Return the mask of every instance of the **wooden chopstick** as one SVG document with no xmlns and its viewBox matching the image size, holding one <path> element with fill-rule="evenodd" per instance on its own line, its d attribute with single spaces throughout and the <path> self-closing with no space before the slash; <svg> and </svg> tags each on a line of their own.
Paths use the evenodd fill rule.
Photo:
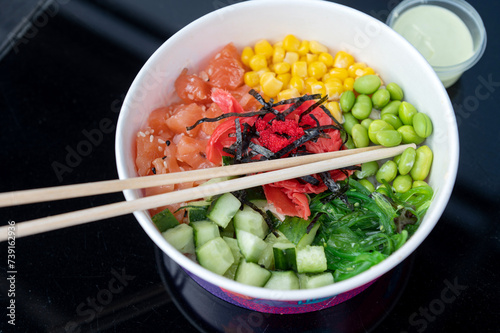
<svg viewBox="0 0 500 333">
<path fill-rule="evenodd" d="M 137 211 L 150 209 L 166 205 L 198 199 L 205 197 L 244 189 L 284 180 L 295 178 L 317 173 L 346 167 L 363 163 L 392 157 L 402 153 L 408 147 L 415 147 L 414 144 L 385 148 L 379 146 L 361 151 L 357 150 L 355 154 L 347 154 L 350 150 L 337 152 L 339 157 L 296 165 L 292 164 L 297 158 L 275 160 L 278 162 L 288 160 L 282 163 L 282 167 L 273 166 L 269 172 L 252 175 L 203 186 L 146 197 L 134 200 L 121 202 L 33 220 L 16 224 L 16 234 L 17 238 L 95 221 L 131 213 Z M 7 226 L 2 226 L 0 230 L 0 241 L 7 240 Z M 240 167 L 252 166 L 252 173 L 256 172 L 254 167 L 257 163 L 236 165 Z M 205 169 L 203 179 L 207 179 L 209 169 Z M 310 157 L 323 154 L 312 154 L 304 157 Z M 232 168 L 224 167 L 223 171 Z M 181 173 L 177 174 L 177 181 Z M 250 173 L 246 172 L 237 174 Z"/>
</svg>

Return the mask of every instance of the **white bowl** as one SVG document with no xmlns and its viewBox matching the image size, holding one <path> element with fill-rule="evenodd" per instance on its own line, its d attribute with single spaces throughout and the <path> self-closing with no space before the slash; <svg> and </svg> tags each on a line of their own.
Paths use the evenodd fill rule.
<svg viewBox="0 0 500 333">
<path fill-rule="evenodd" d="M 397 82 L 405 91 L 405 99 L 430 116 L 434 125 L 434 132 L 426 141 L 434 153 L 434 159 L 428 183 L 435 189 L 435 197 L 417 232 L 409 239 L 405 245 L 381 263 L 352 278 L 317 289 L 286 291 L 277 291 L 240 284 L 211 272 L 184 256 L 168 244 L 153 224 L 147 211 L 140 211 L 133 213 L 145 231 L 159 248 L 194 277 L 197 281 L 215 294 L 234 303 L 260 311 L 283 313 L 307 312 L 333 305 L 359 292 L 372 282 L 407 258 L 423 241 L 431 231 L 443 212 L 451 194 L 457 171 L 459 151 L 458 133 L 454 113 L 446 91 L 430 65 L 410 43 L 383 23 L 361 12 L 345 6 L 323 1 L 299 0 L 281 1 L 280 0 L 244 2 L 228 6 L 197 19 L 170 38 L 154 53 L 141 70 L 128 91 L 119 117 L 116 136 L 116 160 L 120 179 L 137 176 L 135 165 L 135 136 L 153 109 L 169 104 L 174 93 L 173 83 L 183 68 L 188 67 L 192 73 L 197 71 L 212 55 L 229 42 L 233 42 L 240 49 L 264 38 L 273 41 L 281 40 L 286 34 L 294 34 L 301 39 L 316 40 L 329 47 L 330 51 L 347 50 L 359 61 L 367 62 L 387 82 Z M 138 190 L 129 190 L 123 192 L 128 201 L 142 197 L 142 192 Z"/>
</svg>

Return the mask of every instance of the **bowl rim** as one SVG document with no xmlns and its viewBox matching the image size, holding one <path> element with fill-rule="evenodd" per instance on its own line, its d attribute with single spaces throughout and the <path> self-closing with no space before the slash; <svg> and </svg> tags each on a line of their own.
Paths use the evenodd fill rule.
<svg viewBox="0 0 500 333">
<path fill-rule="evenodd" d="M 267 289 L 242 284 L 209 271 L 179 252 L 164 239 L 161 234 L 152 223 L 148 213 L 144 211 L 137 211 L 133 213 L 144 230 L 157 246 L 178 264 L 185 269 L 214 285 L 232 292 L 250 297 L 269 300 L 294 301 L 329 298 L 349 291 L 366 284 L 385 274 L 414 252 L 432 230 L 445 209 L 453 188 L 458 168 L 459 149 L 458 132 L 456 121 L 451 102 L 445 90 L 431 66 L 409 42 L 389 27 L 369 15 L 348 6 L 319 0 L 315 1 L 305 0 L 288 0 L 289 6 L 298 5 L 316 6 L 320 9 L 341 11 L 361 17 L 365 20 L 374 20 L 382 25 L 382 29 L 400 43 L 407 45 L 415 54 L 416 66 L 423 66 L 432 77 L 434 84 L 444 98 L 445 102 L 443 109 L 447 111 L 452 120 L 452 124 L 448 124 L 449 130 L 448 137 L 453 143 L 450 148 L 451 159 L 447 173 L 451 177 L 440 189 L 440 195 L 434 199 L 432 205 L 438 206 L 433 210 L 432 215 L 426 214 L 426 225 L 421 225 L 412 237 L 399 249 L 380 263 L 353 277 L 324 287 L 312 289 L 284 291 Z M 115 151 L 118 174 L 120 179 L 133 177 L 127 173 L 125 155 L 121 150 L 124 140 L 123 135 L 125 125 L 124 116 L 127 112 L 127 105 L 131 104 L 131 93 L 140 86 L 141 79 L 146 75 L 147 70 L 170 44 L 179 39 L 190 29 L 197 27 L 217 15 L 223 15 L 237 7 L 241 9 L 262 4 L 269 5 L 283 5 L 282 0 L 268 0 L 264 1 L 251 1 L 238 3 L 215 10 L 195 20 L 180 30 L 161 45 L 145 63 L 130 86 L 121 109 L 116 130 Z M 132 190 L 124 190 L 124 195 L 127 201 L 136 199 Z"/>
</svg>

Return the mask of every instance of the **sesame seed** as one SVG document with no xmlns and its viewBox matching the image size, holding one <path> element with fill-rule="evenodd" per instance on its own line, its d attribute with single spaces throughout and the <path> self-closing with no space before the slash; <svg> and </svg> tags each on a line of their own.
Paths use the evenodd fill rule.
<svg viewBox="0 0 500 333">
<path fill-rule="evenodd" d="M 137 133 L 141 136 L 144 137 L 147 135 L 145 133 L 141 131 L 142 132 Z"/>
<path fill-rule="evenodd" d="M 152 135 L 150 135 L 150 142 L 153 142 L 154 138 L 154 136 Z"/>
<path fill-rule="evenodd" d="M 158 143 L 163 144 L 165 144 L 165 141 L 162 139 L 158 139 Z"/>
</svg>

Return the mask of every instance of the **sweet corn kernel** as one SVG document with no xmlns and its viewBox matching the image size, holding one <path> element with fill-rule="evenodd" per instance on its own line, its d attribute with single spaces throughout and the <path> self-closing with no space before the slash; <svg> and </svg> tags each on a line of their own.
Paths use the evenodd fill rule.
<svg viewBox="0 0 500 333">
<path fill-rule="evenodd" d="M 343 123 L 344 121 L 342 113 L 340 109 L 339 104 L 337 101 L 333 101 L 325 104 L 325 107 L 329 110 L 332 115 L 339 123 Z"/>
<path fill-rule="evenodd" d="M 258 86 L 260 82 L 260 78 L 258 73 L 254 71 L 249 71 L 244 74 L 244 81 L 246 85 L 253 88 L 254 87 Z"/>
<path fill-rule="evenodd" d="M 327 67 L 331 67 L 333 64 L 333 56 L 330 54 L 326 52 L 321 52 L 318 57 L 318 61 L 324 62 Z"/>
<path fill-rule="evenodd" d="M 272 62 L 275 63 L 279 63 L 284 61 L 285 57 L 285 52 L 284 48 L 279 46 L 275 46 L 274 48 Z"/>
<path fill-rule="evenodd" d="M 337 78 L 343 81 L 349 76 L 347 69 L 343 68 L 332 68 L 329 73 L 330 74 L 330 78 Z"/>
<path fill-rule="evenodd" d="M 311 94 L 321 94 L 321 96 L 327 95 L 326 94 L 326 90 L 325 85 L 324 83 L 320 81 L 315 81 L 317 82 L 311 85 Z"/>
<path fill-rule="evenodd" d="M 370 67 L 365 67 L 367 68 L 359 69 L 356 72 L 356 73 L 358 77 L 367 75 L 371 75 L 375 74 L 375 71 Z"/>
<path fill-rule="evenodd" d="M 254 56 L 255 53 L 251 47 L 247 46 L 242 50 L 241 59 L 242 63 L 247 66 L 249 66 L 250 59 Z"/>
<path fill-rule="evenodd" d="M 282 73 L 284 74 L 279 74 L 275 77 L 283 83 L 283 87 L 286 87 L 288 85 L 291 78 L 291 74 L 289 73 Z"/>
<path fill-rule="evenodd" d="M 359 77 L 358 72 L 358 70 L 363 69 L 367 67 L 365 63 L 361 63 L 357 62 L 348 67 L 348 73 L 350 77 L 355 78 Z"/>
<path fill-rule="evenodd" d="M 300 40 L 295 36 L 293 35 L 287 35 L 283 40 L 283 48 L 287 51 L 297 52 L 298 51 L 301 44 Z"/>
<path fill-rule="evenodd" d="M 328 52 L 328 51 L 327 47 L 317 41 L 310 41 L 309 44 L 310 51 L 313 53 L 317 53 Z"/>
<path fill-rule="evenodd" d="M 292 76 L 289 83 L 289 87 L 291 88 L 295 88 L 300 94 L 304 90 L 305 84 L 304 80 L 300 77 L 296 76 Z"/>
<path fill-rule="evenodd" d="M 306 60 L 308 64 L 312 63 L 318 60 L 318 54 L 307 53 L 306 56 Z"/>
<path fill-rule="evenodd" d="M 355 78 L 349 77 L 345 79 L 343 83 L 344 87 L 344 90 L 348 90 L 353 91 L 354 79 Z"/>
<path fill-rule="evenodd" d="M 278 74 L 288 73 L 290 71 L 291 67 L 292 66 L 288 63 L 286 62 L 282 62 L 274 64 L 274 71 Z"/>
<path fill-rule="evenodd" d="M 308 67 L 308 73 L 310 77 L 313 77 L 318 80 L 322 78 L 327 72 L 327 67 L 324 63 L 319 61 L 316 61 L 311 63 Z"/>
<path fill-rule="evenodd" d="M 334 62 L 333 65 L 334 67 L 343 68 L 347 68 L 353 64 L 355 63 L 354 57 L 350 54 L 344 51 L 338 51 L 334 58 Z"/>
<path fill-rule="evenodd" d="M 298 62 L 293 63 L 291 69 L 292 76 L 296 76 L 304 78 L 307 76 L 308 71 L 307 67 L 308 67 L 306 62 L 300 61 L 296 61 Z"/>
<path fill-rule="evenodd" d="M 255 54 L 261 54 L 265 55 L 266 59 L 272 58 L 274 50 L 270 43 L 266 40 L 260 40 L 254 45 Z"/>
<path fill-rule="evenodd" d="M 271 98 L 273 98 L 277 96 L 277 95 L 281 90 L 283 86 L 283 82 L 282 82 L 275 77 L 275 73 L 270 72 L 266 73 L 265 73 L 261 76 L 260 81 L 261 88 L 265 95 L 266 95 Z"/>
<path fill-rule="evenodd" d="M 303 40 L 300 45 L 299 49 L 298 50 L 299 55 L 306 55 L 309 51 L 309 41 L 305 40 Z"/>
<path fill-rule="evenodd" d="M 302 61 L 307 63 L 307 56 L 305 55 L 301 55 L 299 59 L 299 61 Z"/>
<path fill-rule="evenodd" d="M 343 82 L 337 78 L 330 78 L 325 84 L 326 94 L 329 96 L 329 100 L 339 100 L 341 95 L 344 90 Z"/>
<path fill-rule="evenodd" d="M 261 54 L 256 54 L 250 59 L 249 63 L 249 67 L 254 71 L 258 71 L 267 68 L 267 61 L 265 55 Z"/>
<path fill-rule="evenodd" d="M 300 95 L 299 91 L 295 88 L 288 88 L 290 89 L 286 89 L 279 92 L 277 96 L 278 101 L 286 100 L 288 99 L 300 97 Z"/>
<path fill-rule="evenodd" d="M 273 44 L 274 49 L 275 48 L 278 47 L 283 48 L 283 42 L 281 41 L 279 41 Z"/>
<path fill-rule="evenodd" d="M 321 79 L 322 82 L 326 83 L 330 78 L 331 77 L 329 73 L 326 73 Z"/>
<path fill-rule="evenodd" d="M 311 77 L 309 77 L 304 80 L 305 85 L 304 86 L 304 92 L 310 94 L 312 93 L 312 86 L 316 84 L 318 82 L 315 78 Z"/>
<path fill-rule="evenodd" d="M 298 61 L 299 59 L 299 54 L 297 52 L 293 52 L 289 51 L 290 52 L 286 52 L 285 57 L 283 61 L 285 62 L 289 62 L 287 63 L 292 64 Z"/>
</svg>

